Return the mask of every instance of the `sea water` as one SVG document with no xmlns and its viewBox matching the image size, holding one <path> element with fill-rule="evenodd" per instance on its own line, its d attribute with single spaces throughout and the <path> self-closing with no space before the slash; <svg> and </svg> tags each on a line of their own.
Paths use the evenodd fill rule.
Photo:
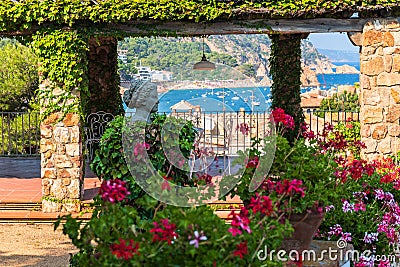
<svg viewBox="0 0 400 267">
<path fill-rule="evenodd" d="M 195 106 L 200 106 L 203 111 L 211 112 L 212 111 L 238 111 L 242 108 L 246 111 L 264 112 L 271 106 L 271 87 L 255 87 L 225 88 L 215 88 L 193 89 L 189 88 L 185 89 L 171 90 L 165 93 L 159 94 L 159 104 L 158 108 L 160 112 L 172 112 L 171 107 L 182 100 L 184 100 Z M 317 77 L 320 84 L 321 84 L 319 88 L 323 90 L 328 90 L 332 88 L 337 88 L 338 85 L 354 85 L 354 83 L 359 82 L 359 74 L 319 74 Z M 359 71 L 359 62 L 334 62 L 337 66 L 346 64 L 356 67 Z M 316 87 L 305 87 L 301 89 L 301 94 L 318 88 Z"/>
</svg>

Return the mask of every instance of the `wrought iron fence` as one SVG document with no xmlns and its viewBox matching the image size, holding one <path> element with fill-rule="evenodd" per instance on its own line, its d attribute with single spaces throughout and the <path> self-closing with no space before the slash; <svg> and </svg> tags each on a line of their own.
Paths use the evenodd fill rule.
<svg viewBox="0 0 400 267">
<path fill-rule="evenodd" d="M 39 113 L 31 112 L 0 112 L 0 156 L 33 156 L 39 155 L 40 139 L 40 126 Z"/>
<path fill-rule="evenodd" d="M 192 112 L 164 113 L 164 114 L 178 117 L 192 121 L 198 132 L 198 142 L 201 148 L 211 148 L 216 154 L 232 155 L 236 154 L 238 150 L 244 150 L 250 147 L 252 137 L 263 138 L 268 131 L 269 112 L 248 112 L 240 111 L 238 112 Z M 39 114 L 32 112 L 0 112 L 0 156 L 24 156 L 39 155 L 40 139 L 40 127 Z M 343 122 L 351 118 L 356 121 L 359 121 L 359 112 L 328 111 L 312 110 L 304 110 L 305 120 L 310 126 L 311 131 L 320 132 L 323 128 L 324 124 L 328 122 L 335 125 L 339 122 Z"/>
</svg>

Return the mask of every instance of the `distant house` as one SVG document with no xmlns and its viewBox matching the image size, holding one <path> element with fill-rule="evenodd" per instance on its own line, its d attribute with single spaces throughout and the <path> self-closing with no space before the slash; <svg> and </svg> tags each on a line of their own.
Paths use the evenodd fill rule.
<svg viewBox="0 0 400 267">
<path fill-rule="evenodd" d="M 190 113 L 197 110 L 200 107 L 196 106 L 195 106 L 188 102 L 184 100 L 182 100 L 169 108 L 174 112 L 172 113 L 188 112 Z"/>
<path fill-rule="evenodd" d="M 303 109 L 307 109 L 311 110 L 313 109 L 317 109 L 320 107 L 321 103 L 324 98 L 320 95 L 317 93 L 307 93 L 301 95 L 301 106 Z"/>
</svg>

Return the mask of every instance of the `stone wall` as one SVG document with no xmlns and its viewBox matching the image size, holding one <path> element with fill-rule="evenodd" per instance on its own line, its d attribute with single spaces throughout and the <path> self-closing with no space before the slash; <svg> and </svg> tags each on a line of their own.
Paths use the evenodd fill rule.
<svg viewBox="0 0 400 267">
<path fill-rule="evenodd" d="M 361 136 L 367 147 L 363 152 L 363 157 L 367 159 L 374 159 L 386 155 L 397 153 L 400 149 L 398 138 L 400 134 L 399 117 L 400 119 L 400 24 L 397 19 L 392 20 L 388 19 L 379 19 L 368 23 L 364 26 L 363 33 L 360 60 L 361 112 Z"/>
<path fill-rule="evenodd" d="M 68 113 L 60 122 L 57 122 L 62 115 L 61 113 L 54 113 L 42 122 L 40 127 L 41 133 L 41 140 L 40 144 L 41 156 L 42 195 L 44 198 L 42 202 L 43 212 L 74 211 L 79 211 L 80 207 L 79 203 L 82 193 L 83 175 L 82 146 L 80 128 L 80 121 L 79 114 Z"/>
</svg>

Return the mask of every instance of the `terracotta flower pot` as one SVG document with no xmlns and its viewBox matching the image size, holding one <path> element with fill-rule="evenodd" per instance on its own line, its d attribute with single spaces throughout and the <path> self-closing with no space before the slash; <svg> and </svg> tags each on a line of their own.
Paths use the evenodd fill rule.
<svg viewBox="0 0 400 267">
<path fill-rule="evenodd" d="M 285 251 L 295 250 L 300 253 L 305 250 L 309 249 L 314 236 L 320 225 L 321 224 L 325 214 L 314 211 L 309 213 L 308 212 L 297 214 L 292 214 L 289 216 L 289 220 L 293 227 L 294 231 L 292 235 L 285 238 L 282 244 L 282 249 L 287 250 Z"/>
</svg>

